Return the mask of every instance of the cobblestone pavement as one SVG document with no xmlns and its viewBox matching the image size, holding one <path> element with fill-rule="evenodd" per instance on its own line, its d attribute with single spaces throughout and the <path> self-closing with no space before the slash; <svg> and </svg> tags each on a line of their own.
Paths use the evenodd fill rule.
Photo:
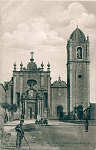
<svg viewBox="0 0 96 150">
<path fill-rule="evenodd" d="M 84 125 L 79 125 L 71 123 L 55 122 L 54 121 L 49 123 L 51 124 L 48 126 L 40 126 L 36 125 L 33 123 L 29 125 L 28 126 L 28 130 L 26 130 L 25 135 L 26 140 L 27 138 L 28 144 L 23 138 L 22 144 L 20 150 L 27 150 L 29 149 L 28 142 L 31 150 L 96 150 L 96 126 L 89 126 L 89 131 L 87 132 L 85 132 Z M 7 137 L 4 141 L 2 150 L 8 149 L 11 150 L 16 150 L 16 134 L 13 128 L 9 131 L 11 132 L 11 136 L 9 133 L 9 137 Z M 29 130 L 30 127 L 32 128 Z"/>
</svg>

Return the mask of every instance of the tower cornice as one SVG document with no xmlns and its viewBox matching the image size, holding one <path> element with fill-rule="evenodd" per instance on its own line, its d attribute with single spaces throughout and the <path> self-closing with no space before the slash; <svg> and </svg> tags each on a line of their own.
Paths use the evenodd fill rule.
<svg viewBox="0 0 96 150">
<path fill-rule="evenodd" d="M 75 61 L 71 60 L 66 62 L 68 63 L 66 64 L 75 63 L 90 63 L 90 61 L 88 60 L 73 60 Z"/>
</svg>

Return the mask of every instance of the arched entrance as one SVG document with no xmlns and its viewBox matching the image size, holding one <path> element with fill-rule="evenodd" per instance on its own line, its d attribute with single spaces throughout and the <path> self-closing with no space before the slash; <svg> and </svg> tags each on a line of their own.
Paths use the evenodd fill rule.
<svg viewBox="0 0 96 150">
<path fill-rule="evenodd" d="M 22 115 L 25 115 L 25 119 L 31 119 L 36 118 L 37 114 L 37 91 L 34 87 L 37 83 L 37 81 L 32 79 L 31 81 L 31 79 L 27 81 L 28 86 L 29 84 L 29 89 L 24 92 L 26 93 L 22 93 L 22 99 L 21 97 L 22 105 Z"/>
<path fill-rule="evenodd" d="M 57 116 L 59 120 L 62 120 L 63 118 L 63 108 L 60 104 L 58 107 L 57 105 Z"/>
</svg>

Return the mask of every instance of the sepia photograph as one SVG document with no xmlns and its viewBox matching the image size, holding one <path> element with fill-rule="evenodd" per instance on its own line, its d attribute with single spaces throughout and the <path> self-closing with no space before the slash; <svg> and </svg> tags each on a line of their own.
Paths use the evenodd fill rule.
<svg viewBox="0 0 96 150">
<path fill-rule="evenodd" d="M 76 1 L 72 0 L 0 0 L 0 150 L 96 150 L 96 73 L 96 1 L 80 0 Z"/>
</svg>

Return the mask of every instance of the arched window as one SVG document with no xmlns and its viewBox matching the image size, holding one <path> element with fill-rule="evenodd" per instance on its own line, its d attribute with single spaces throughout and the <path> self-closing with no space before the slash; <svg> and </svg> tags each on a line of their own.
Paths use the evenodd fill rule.
<svg viewBox="0 0 96 150">
<path fill-rule="evenodd" d="M 77 59 L 82 59 L 82 49 L 83 48 L 79 47 L 77 49 Z"/>
</svg>

